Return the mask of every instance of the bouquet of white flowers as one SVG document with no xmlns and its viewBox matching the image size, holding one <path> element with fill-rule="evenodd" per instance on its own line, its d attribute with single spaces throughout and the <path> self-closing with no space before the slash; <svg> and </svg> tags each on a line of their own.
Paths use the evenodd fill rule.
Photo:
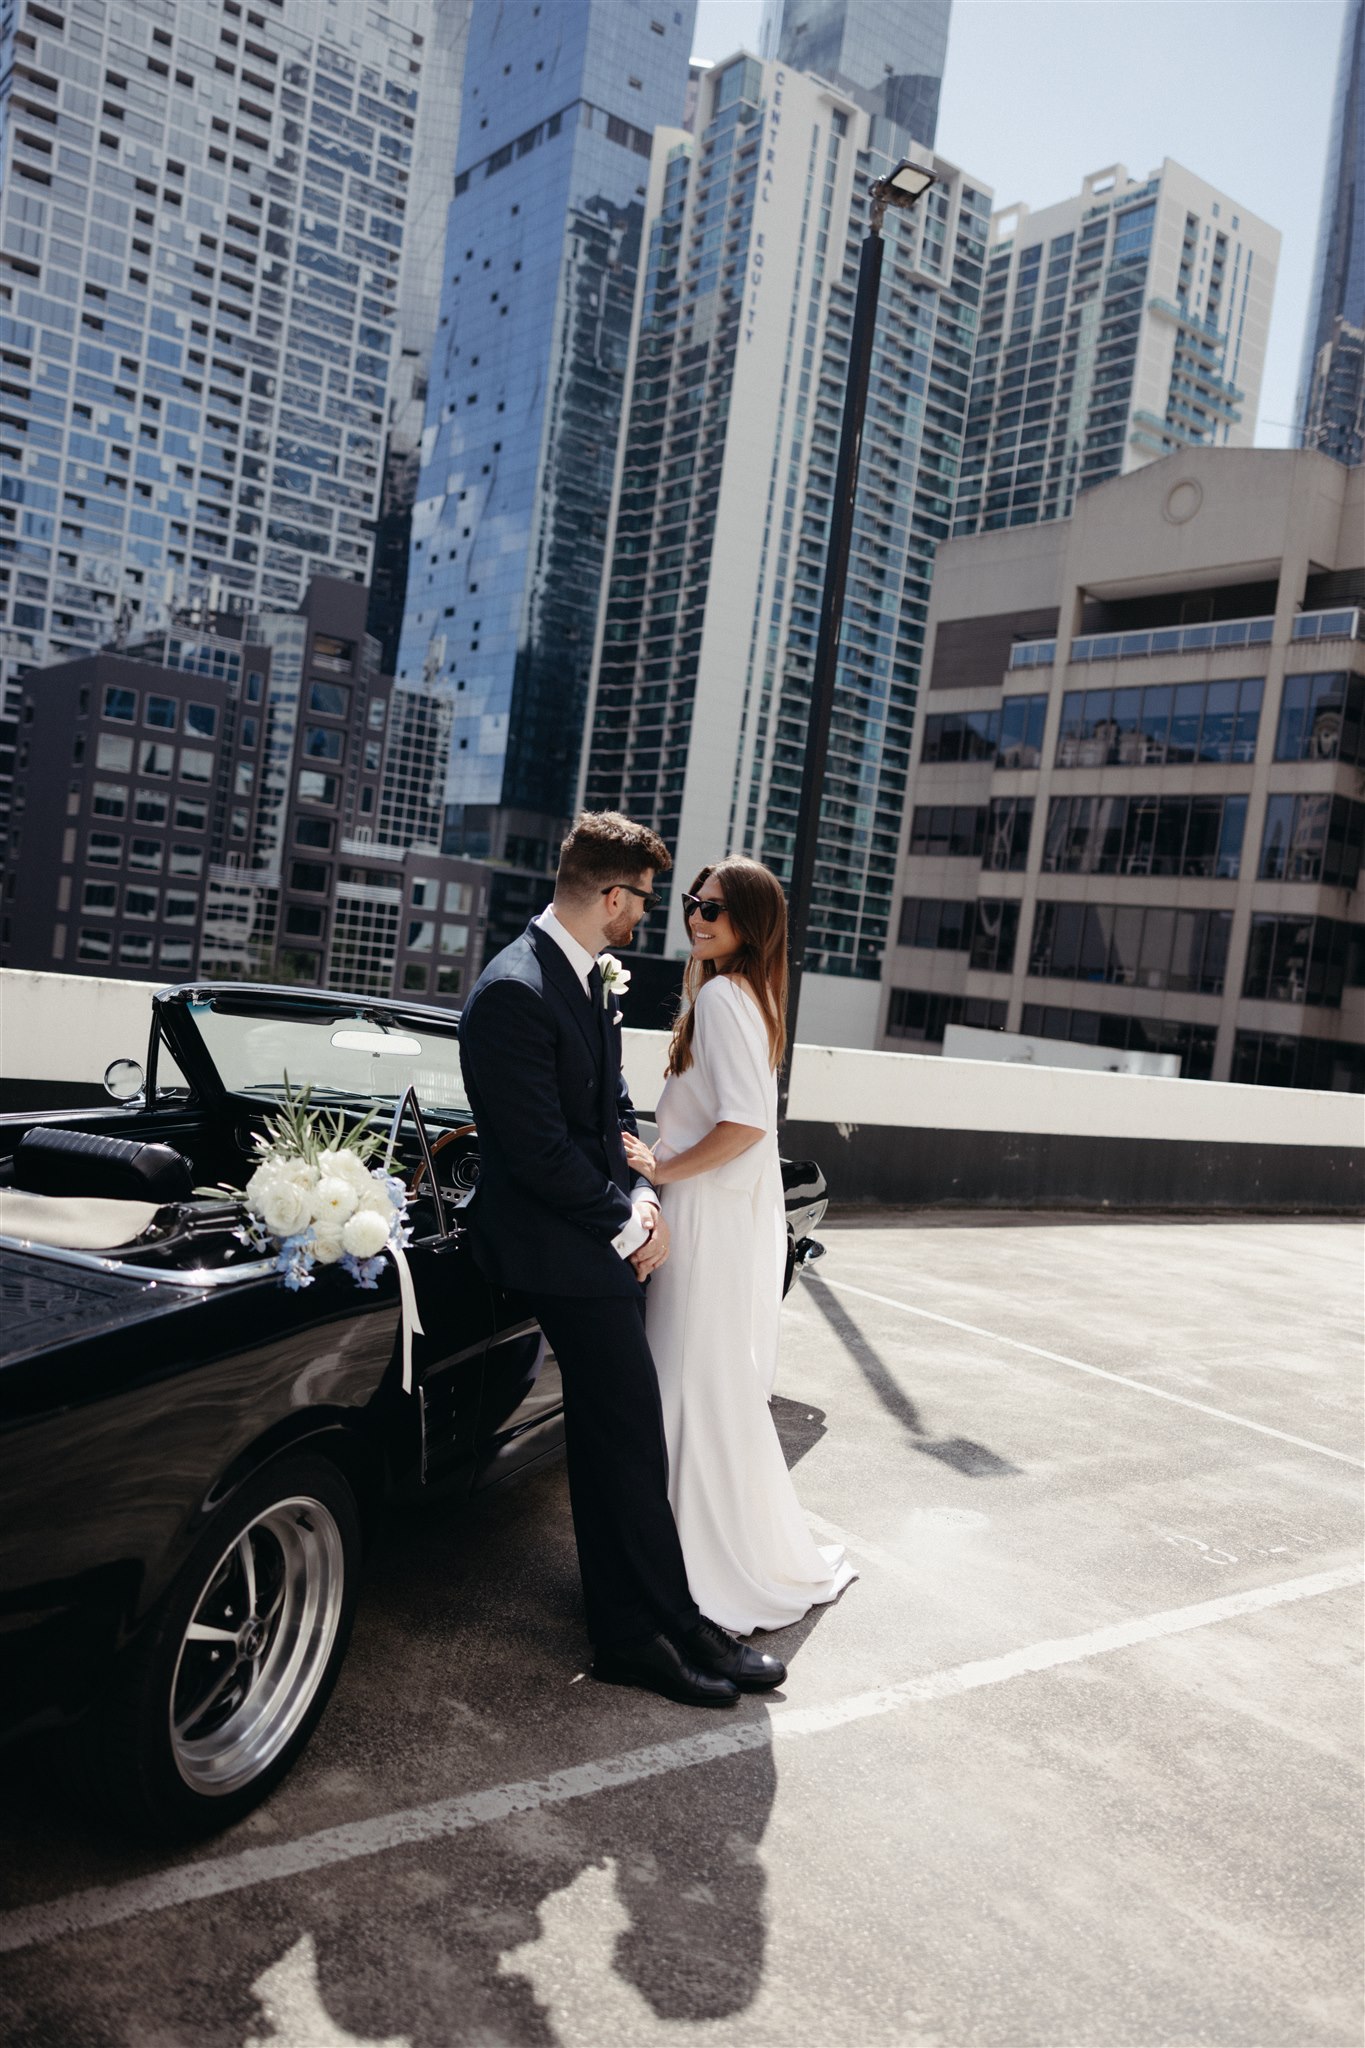
<svg viewBox="0 0 1365 2048">
<path fill-rule="evenodd" d="M 246 1215 L 241 1236 L 261 1252 L 276 1247 L 276 1266 L 290 1291 L 312 1284 L 314 1265 L 339 1264 L 361 1288 L 375 1288 L 386 1252 L 399 1252 L 410 1240 L 406 1188 L 384 1166 L 371 1163 L 385 1141 L 371 1128 L 372 1115 L 348 1129 L 342 1115 L 309 1110 L 309 1089 L 292 1094 L 286 1077 L 284 1107 L 255 1141 L 260 1160 L 245 1189 L 204 1189 L 205 1194 L 229 1193 L 241 1203 Z"/>
</svg>

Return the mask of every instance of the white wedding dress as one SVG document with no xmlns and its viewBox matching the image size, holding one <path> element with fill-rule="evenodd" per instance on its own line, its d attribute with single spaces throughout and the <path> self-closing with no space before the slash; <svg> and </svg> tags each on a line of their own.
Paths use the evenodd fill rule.
<svg viewBox="0 0 1365 2048">
<path fill-rule="evenodd" d="M 784 1200 L 776 1132 L 776 1079 L 769 1065 L 767 1031 L 755 1000 L 737 979 L 719 975 L 704 983 L 697 996 L 692 1066 L 682 1075 L 667 1078 L 657 1109 L 660 1158 L 688 1150 L 722 1120 L 764 1129 L 761 1141 L 724 1166 L 663 1186 L 660 1200 L 671 1234 L 670 1254 L 651 1279 L 646 1300 L 647 1333 L 660 1384 L 670 1466 L 669 1490 L 692 1593 L 704 1615 L 737 1633 L 785 1627 L 815 1604 L 830 1602 L 856 1574 L 839 1547 L 816 1546 L 796 1497 L 768 1405 L 776 1372 L 786 1244 Z"/>
</svg>

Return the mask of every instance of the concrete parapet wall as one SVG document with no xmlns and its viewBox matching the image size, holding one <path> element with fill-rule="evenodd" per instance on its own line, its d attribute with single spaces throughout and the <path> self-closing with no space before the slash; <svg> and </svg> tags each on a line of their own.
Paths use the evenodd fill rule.
<svg viewBox="0 0 1365 2048">
<path fill-rule="evenodd" d="M 801 1045 L 795 1059 L 784 1151 L 820 1160 L 835 1200 L 902 1204 L 1352 1210 L 1365 1206 L 1365 1097 Z M 107 1103 L 99 1081 L 110 1059 L 145 1056 L 150 1012 L 148 983 L 0 970 L 0 1110 L 30 1110 Z M 663 1033 L 625 1029 L 622 1048 L 632 1096 L 643 1111 L 653 1110 L 661 1088 L 667 1041 Z"/>
</svg>

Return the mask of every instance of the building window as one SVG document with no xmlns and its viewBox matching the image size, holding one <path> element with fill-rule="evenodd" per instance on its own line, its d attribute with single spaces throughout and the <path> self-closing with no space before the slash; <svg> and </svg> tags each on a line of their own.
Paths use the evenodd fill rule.
<svg viewBox="0 0 1365 2048">
<path fill-rule="evenodd" d="M 292 864 L 290 876 L 290 888 L 305 893 L 326 893 L 330 883 L 330 868 L 321 864 L 297 861 Z"/>
<path fill-rule="evenodd" d="M 461 991 L 462 975 L 460 968 L 437 965 L 437 993 L 444 995 L 456 995 Z"/>
<path fill-rule="evenodd" d="M 207 784 L 212 778 L 214 757 L 212 753 L 206 750 L 182 748 L 180 752 L 180 776 L 186 782 Z"/>
<path fill-rule="evenodd" d="M 347 685 L 315 681 L 311 682 L 309 692 L 309 708 L 312 712 L 327 716 L 343 718 L 349 716 L 351 691 Z"/>
<path fill-rule="evenodd" d="M 210 739 L 215 736 L 217 723 L 217 712 L 214 707 L 200 703 L 191 703 L 185 707 L 185 731 L 195 736 Z"/>
<path fill-rule="evenodd" d="M 968 953 L 973 970 L 1009 972 L 1012 968 L 1020 908 L 1016 901 L 987 899 L 971 900 L 911 899 L 903 901 L 898 942 L 906 946 Z"/>
<path fill-rule="evenodd" d="M 335 806 L 339 787 L 338 778 L 315 770 L 301 770 L 298 777 L 298 796 L 300 800 L 313 802 L 328 806 Z"/>
<path fill-rule="evenodd" d="M 136 791 L 133 810 L 133 815 L 136 821 L 143 824 L 164 825 L 167 820 L 169 805 L 165 792 L 145 790 Z"/>
<path fill-rule="evenodd" d="M 117 888 L 115 883 L 87 881 L 83 887 L 81 908 L 84 913 L 112 916 L 117 912 Z"/>
<path fill-rule="evenodd" d="M 170 851 L 169 871 L 172 876 L 181 877 L 199 877 L 202 873 L 204 855 L 202 850 L 196 847 L 178 844 L 173 844 Z"/>
<path fill-rule="evenodd" d="M 1227 763 L 1254 760 L 1264 685 L 1262 677 L 1235 681 L 1138 687 L 1066 693 L 1063 698 L 1055 765 L 1063 768 L 1112 765 L 1141 766 L 1200 761 Z"/>
<path fill-rule="evenodd" d="M 1147 906 L 1041 902 L 1037 906 L 1027 971 L 1030 975 L 1154 989 L 1169 988 L 1216 995 L 1223 991 L 1232 913 Z"/>
<path fill-rule="evenodd" d="M 1325 793 L 1273 794 L 1268 798 L 1258 875 L 1261 880 L 1319 883 L 1325 886 L 1354 889 L 1360 871 L 1365 830 L 1365 804 Z"/>
<path fill-rule="evenodd" d="M 192 943 L 189 939 L 167 938 L 161 940 L 159 950 L 159 963 L 162 969 L 174 972 L 189 972 L 193 968 L 193 952 Z"/>
<path fill-rule="evenodd" d="M 301 905 L 292 905 L 287 908 L 285 928 L 290 936 L 313 937 L 321 938 L 324 914 L 321 908 Z"/>
<path fill-rule="evenodd" d="M 1225 797 L 1059 797 L 1051 801 L 1042 859 L 1042 872 L 1174 876 L 1234 879 L 1239 875 L 1247 802 L 1246 796 Z"/>
<path fill-rule="evenodd" d="M 328 850 L 332 847 L 335 829 L 332 821 L 304 815 L 296 819 L 294 836 L 295 844 Z"/>
<path fill-rule="evenodd" d="M 161 840 L 135 837 L 130 841 L 129 868 L 138 872 L 160 872 L 163 858 L 163 849 Z"/>
<path fill-rule="evenodd" d="M 1048 1005 L 1026 1004 L 1023 1008 L 1020 1030 L 1023 1034 L 1117 1049 L 1177 1055 L 1181 1063 L 1182 1079 L 1211 1079 L 1217 1031 L 1214 1026 L 1176 1020 L 1108 1013 Z"/>
<path fill-rule="evenodd" d="M 120 937 L 119 956 L 121 964 L 128 966 L 148 967 L 152 962 L 152 935 L 125 933 Z"/>
<path fill-rule="evenodd" d="M 130 885 L 124 891 L 124 910 L 126 916 L 143 920 L 154 920 L 158 915 L 159 893 L 156 889 Z"/>
<path fill-rule="evenodd" d="M 406 950 L 416 952 L 431 952 L 435 942 L 435 926 L 432 922 L 421 920 L 409 920 L 405 943 Z"/>
<path fill-rule="evenodd" d="M 416 878 L 412 881 L 410 899 L 413 906 L 419 908 L 434 908 L 437 902 L 438 884 L 435 880 L 424 878 Z"/>
<path fill-rule="evenodd" d="M 469 926 L 442 924 L 440 931 L 440 953 L 447 956 L 456 956 L 465 954 L 468 948 L 469 934 Z"/>
<path fill-rule="evenodd" d="M 982 867 L 991 872 L 1023 872 L 1027 868 L 1034 804 L 1032 797 L 992 799 L 988 811 Z"/>
<path fill-rule="evenodd" d="M 178 829 L 205 829 L 207 822 L 207 806 L 204 800 L 177 797 L 174 812 L 174 823 Z"/>
<path fill-rule="evenodd" d="M 1346 986 L 1365 986 L 1365 934 L 1360 926 L 1333 919 L 1257 913 L 1252 916 L 1243 994 L 1246 998 L 1330 1007 L 1339 1007 Z"/>
<path fill-rule="evenodd" d="M 1365 1045 L 1279 1034 L 1238 1031 L 1235 1035 L 1231 1081 L 1247 1084 L 1305 1088 L 1324 1091 L 1365 1093 Z"/>
<path fill-rule="evenodd" d="M 1330 674 L 1285 676 L 1275 756 L 1278 761 L 1338 759 L 1355 766 L 1365 760 L 1365 677 L 1335 673 Z"/>
<path fill-rule="evenodd" d="M 96 816 L 112 818 L 124 818 L 127 812 L 128 792 L 126 786 L 97 782 L 93 788 L 91 812 Z"/>
<path fill-rule="evenodd" d="M 428 990 L 430 970 L 425 963 L 409 962 L 404 965 L 402 976 L 402 988 L 404 992 L 424 992 Z"/>
<path fill-rule="evenodd" d="M 148 726 L 173 731 L 177 728 L 178 706 L 176 700 L 166 697 L 149 695 L 146 702 L 145 722 Z"/>
<path fill-rule="evenodd" d="M 104 693 L 103 714 L 106 719 L 128 722 L 135 722 L 137 714 L 137 693 L 133 690 L 120 687 L 107 687 Z"/>
<path fill-rule="evenodd" d="M 121 834 L 92 831 L 87 839 L 87 862 L 92 865 L 118 866 L 122 861 L 123 839 Z"/>
<path fill-rule="evenodd" d="M 167 744 L 156 742 L 143 742 L 140 756 L 140 772 L 157 777 L 169 778 L 174 773 L 175 749 Z"/>
<path fill-rule="evenodd" d="M 129 738 L 100 733 L 97 740 L 96 768 L 122 773 L 132 772 L 133 741 Z"/>
<path fill-rule="evenodd" d="M 470 884 L 462 882 L 446 882 L 444 894 L 444 908 L 447 913 L 468 914 L 473 908 L 473 890 Z"/>
<path fill-rule="evenodd" d="M 78 938 L 77 959 L 84 962 L 98 964 L 107 964 L 112 959 L 113 932 L 94 929 L 81 929 Z"/>
<path fill-rule="evenodd" d="M 886 1029 L 889 1037 L 928 1043 L 942 1043 L 947 1024 L 958 1024 L 980 1029 L 1004 1030 L 1008 1008 L 1004 1002 L 966 996 L 949 996 L 915 989 L 892 989 Z"/>
</svg>

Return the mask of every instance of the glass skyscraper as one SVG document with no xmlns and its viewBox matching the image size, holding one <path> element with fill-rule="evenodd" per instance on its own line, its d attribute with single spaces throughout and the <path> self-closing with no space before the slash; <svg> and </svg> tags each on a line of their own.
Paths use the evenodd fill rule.
<svg viewBox="0 0 1365 2048">
<path fill-rule="evenodd" d="M 1017 205 L 994 215 L 954 532 L 960 535 L 1068 516 L 1078 492 L 1189 445 L 1244 447 L 1253 443 L 1280 241 L 1279 232 L 1171 159 L 1142 181 L 1118 164 L 1088 176 L 1078 196 L 1035 212 Z"/>
<path fill-rule="evenodd" d="M 446 848 L 497 862 L 490 945 L 541 904 L 556 837 L 573 804 L 628 350 L 653 129 L 683 115 L 695 1 L 475 0 L 466 57 L 454 197 L 449 213 L 443 290 L 432 364 L 397 683 L 451 701 Z"/>
<path fill-rule="evenodd" d="M 930 148 L 935 142 L 939 100 L 948 38 L 951 0 L 766 0 L 760 28 L 760 54 L 795 69 L 814 74 L 848 92 L 868 111 L 882 114 Z"/>
<path fill-rule="evenodd" d="M 1314 277 L 1300 383 L 1301 443 L 1349 464 L 1360 463 L 1365 449 L 1365 0 L 1348 0 L 1334 103 Z"/>
<path fill-rule="evenodd" d="M 56 656 L 84 653 L 164 620 L 175 606 L 293 609 L 315 573 L 367 578 L 398 332 L 399 288 L 418 108 L 436 0 L 375 0 L 337 7 L 321 0 L 67 1 L 59 10 L 18 0 L 0 12 L 0 160 L 4 261 L 0 268 L 0 666 L 8 679 Z"/>
<path fill-rule="evenodd" d="M 636 933 L 640 950 L 682 959 L 687 941 L 676 897 L 702 863 L 737 850 L 790 874 L 867 184 L 912 147 L 908 135 L 821 81 L 740 54 L 702 82 L 696 135 L 661 136 L 651 173 L 647 259 L 617 495 L 584 789 L 586 803 L 619 807 L 653 824 L 675 849 L 669 904 Z M 890 911 L 933 555 L 950 528 L 991 202 L 953 167 L 937 160 L 938 182 L 913 216 L 889 214 L 818 850 L 802 1008 L 807 1032 L 831 1042 L 870 1043 Z"/>
</svg>

